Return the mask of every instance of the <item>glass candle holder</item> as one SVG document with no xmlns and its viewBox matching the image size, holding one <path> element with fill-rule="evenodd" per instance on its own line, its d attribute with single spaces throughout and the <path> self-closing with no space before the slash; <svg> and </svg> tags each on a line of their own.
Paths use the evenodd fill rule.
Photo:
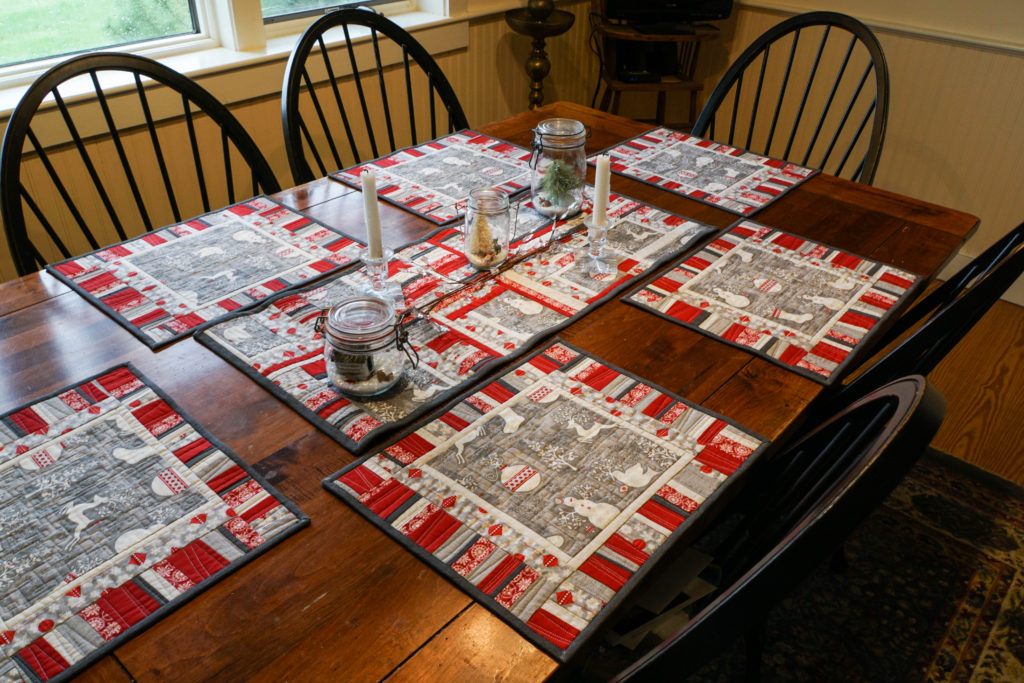
<svg viewBox="0 0 1024 683">
<path fill-rule="evenodd" d="M 361 259 L 364 264 L 369 285 L 361 289 L 366 293 L 386 299 L 397 308 L 404 308 L 404 296 L 401 288 L 396 282 L 388 282 L 389 264 L 393 256 L 393 251 L 388 248 L 382 248 L 382 253 L 380 257 L 371 257 L 368 252 L 363 255 Z"/>
<path fill-rule="evenodd" d="M 593 223 L 592 216 L 588 216 L 583 222 L 587 229 L 588 246 L 578 249 L 574 254 L 575 267 L 585 274 L 592 276 L 610 275 L 616 273 L 619 260 L 615 255 L 606 250 L 607 236 L 610 222 L 606 221 L 605 225 L 599 226 Z"/>
<path fill-rule="evenodd" d="M 481 270 L 487 270 L 501 265 L 508 257 L 510 239 L 515 230 L 518 211 L 516 206 L 511 205 L 509 195 L 501 189 L 476 189 L 471 192 L 467 203 L 464 228 L 464 252 L 469 264 Z"/>
</svg>

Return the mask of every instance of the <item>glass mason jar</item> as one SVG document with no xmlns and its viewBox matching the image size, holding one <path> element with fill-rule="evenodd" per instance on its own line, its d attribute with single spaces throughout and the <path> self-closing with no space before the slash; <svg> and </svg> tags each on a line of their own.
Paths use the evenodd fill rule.
<svg viewBox="0 0 1024 683">
<path fill-rule="evenodd" d="M 471 191 L 467 204 L 464 233 L 464 249 L 465 255 L 470 264 L 479 269 L 484 270 L 498 266 L 508 258 L 510 239 L 515 229 L 517 210 L 511 206 L 509 195 L 501 189 L 476 189 Z"/>
<path fill-rule="evenodd" d="M 533 207 L 542 215 L 558 219 L 570 217 L 580 212 L 582 207 L 586 174 L 586 158 L 584 146 L 589 133 L 581 122 L 564 117 L 542 120 L 534 130 L 533 153 L 531 157 L 531 190 Z"/>
<path fill-rule="evenodd" d="M 403 375 L 405 360 L 397 344 L 395 309 L 389 301 L 373 295 L 363 295 L 344 299 L 329 310 L 322 328 L 325 343 L 324 354 L 328 379 L 341 392 L 358 397 L 368 397 L 383 393 L 395 385 Z"/>
</svg>

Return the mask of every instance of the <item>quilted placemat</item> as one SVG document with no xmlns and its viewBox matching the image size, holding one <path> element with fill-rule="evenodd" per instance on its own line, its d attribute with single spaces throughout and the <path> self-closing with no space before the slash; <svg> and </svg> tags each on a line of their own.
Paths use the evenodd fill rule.
<svg viewBox="0 0 1024 683">
<path fill-rule="evenodd" d="M 372 440 L 400 428 L 474 381 L 477 371 L 525 352 L 536 339 L 560 329 L 625 287 L 636 278 L 679 255 L 713 228 L 623 197 L 612 196 L 608 215 L 617 223 L 609 232 L 609 249 L 623 256 L 617 273 L 594 280 L 574 268 L 572 249 L 587 243 L 581 215 L 567 223 L 538 219 L 542 227 L 523 238 L 518 248 L 523 257 L 504 271 L 482 274 L 469 265 L 462 251 L 462 236 L 455 228 L 442 228 L 423 241 L 400 251 L 390 265 L 390 280 L 400 285 L 411 314 L 405 328 L 420 363 L 414 368 L 407 363 L 404 380 L 396 390 L 379 398 L 361 401 L 345 396 L 328 383 L 321 336 L 313 329 L 318 314 L 368 284 L 362 269 L 344 273 L 297 293 L 275 297 L 254 310 L 234 315 L 200 330 L 195 338 L 240 369 L 352 452 L 362 452 Z"/>
<path fill-rule="evenodd" d="M 726 419 L 558 340 L 488 384 L 455 400 L 440 417 L 411 429 L 382 451 L 366 456 L 324 480 L 325 486 L 556 659 L 564 662 L 599 625 L 738 470 L 766 445 L 764 439 Z"/>
<path fill-rule="evenodd" d="M 307 524 L 309 518 L 267 485 L 250 467 L 206 432 L 149 381 L 128 365 L 122 365 L 0 416 L 0 649 L 0 680 L 35 681 L 68 678 L 184 602 Z"/>
<path fill-rule="evenodd" d="M 901 308 L 920 279 L 911 273 L 751 221 L 742 221 L 696 253 L 685 258 L 662 277 L 626 295 L 625 300 L 675 322 L 746 349 L 825 384 L 833 382 L 884 317 Z"/>
<path fill-rule="evenodd" d="M 377 192 L 379 198 L 439 225 L 448 224 L 465 214 L 463 204 L 473 189 L 495 187 L 514 194 L 530 185 L 529 150 L 510 143 L 469 130 L 463 130 L 420 145 L 399 150 L 389 155 L 336 172 L 330 176 L 353 187 L 361 188 L 360 174 L 367 169 L 373 171 L 377 179 Z"/>
<path fill-rule="evenodd" d="M 739 215 L 747 216 L 762 208 L 819 171 L 785 161 L 763 156 L 666 128 L 656 128 L 602 152 L 610 156 L 610 169 L 617 173 L 726 210 Z M 592 164 L 596 156 L 589 159 Z"/>
<path fill-rule="evenodd" d="M 190 335 L 197 326 L 252 304 L 282 290 L 289 289 L 359 260 L 363 245 L 267 197 L 259 196 L 225 208 L 85 255 L 47 266 L 49 271 L 117 321 L 153 349 Z"/>
</svg>

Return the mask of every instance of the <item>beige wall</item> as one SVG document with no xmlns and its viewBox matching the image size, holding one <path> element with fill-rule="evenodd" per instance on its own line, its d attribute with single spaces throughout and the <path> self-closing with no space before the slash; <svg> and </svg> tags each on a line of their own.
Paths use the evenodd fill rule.
<svg viewBox="0 0 1024 683">
<path fill-rule="evenodd" d="M 1024 193 L 1019 192 L 1019 178 L 1024 175 L 1021 147 L 1024 131 L 1024 53 L 1009 49 L 997 49 L 876 27 L 889 63 L 893 89 L 888 134 L 875 185 L 981 216 L 983 226 L 965 248 L 963 259 L 975 255 L 1024 218 Z M 510 32 L 500 15 L 471 21 L 468 49 L 442 54 L 437 58 L 461 99 L 471 125 L 479 125 L 520 111 L 526 104 L 530 84 L 522 66 L 530 49 L 530 39 Z M 577 23 L 567 34 L 549 40 L 548 49 L 553 67 L 544 87 L 545 101 L 566 100 L 590 104 L 596 78 L 596 61 L 588 47 L 588 0 L 559 3 L 559 7 L 576 13 Z M 698 71 L 708 92 L 733 58 L 760 33 L 788 15 L 778 10 L 737 5 L 733 18 L 723 24 L 722 40 L 706 45 Z M 284 154 L 278 99 L 270 97 L 231 106 L 265 152 L 283 184 L 291 177 Z M 653 115 L 653 97 L 639 96 L 623 102 L 622 114 L 645 118 Z M 681 97 L 670 101 L 669 120 L 685 119 L 685 103 Z M 4 249 L 0 267 L 0 281 L 15 276 Z"/>
</svg>

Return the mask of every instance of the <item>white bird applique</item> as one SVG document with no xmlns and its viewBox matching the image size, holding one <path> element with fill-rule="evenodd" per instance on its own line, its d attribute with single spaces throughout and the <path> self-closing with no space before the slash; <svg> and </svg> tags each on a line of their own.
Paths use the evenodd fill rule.
<svg viewBox="0 0 1024 683">
<path fill-rule="evenodd" d="M 640 462 L 627 468 L 624 472 L 616 470 L 611 472 L 612 476 L 617 480 L 627 486 L 634 488 L 638 488 L 645 487 L 657 473 L 655 470 L 644 471 L 644 467 Z"/>
<path fill-rule="evenodd" d="M 576 422 L 574 417 L 569 420 L 568 426 L 572 427 L 578 434 L 578 441 L 589 441 L 600 432 L 601 429 L 608 429 L 614 427 L 614 425 L 605 425 L 596 421 L 589 427 L 585 427 Z"/>
<path fill-rule="evenodd" d="M 572 507 L 576 513 L 586 518 L 595 526 L 600 528 L 604 528 L 611 524 L 620 513 L 620 510 L 611 504 L 595 502 L 588 499 L 579 499 L 572 497 L 568 497 L 557 500 L 557 502 Z"/>
</svg>

